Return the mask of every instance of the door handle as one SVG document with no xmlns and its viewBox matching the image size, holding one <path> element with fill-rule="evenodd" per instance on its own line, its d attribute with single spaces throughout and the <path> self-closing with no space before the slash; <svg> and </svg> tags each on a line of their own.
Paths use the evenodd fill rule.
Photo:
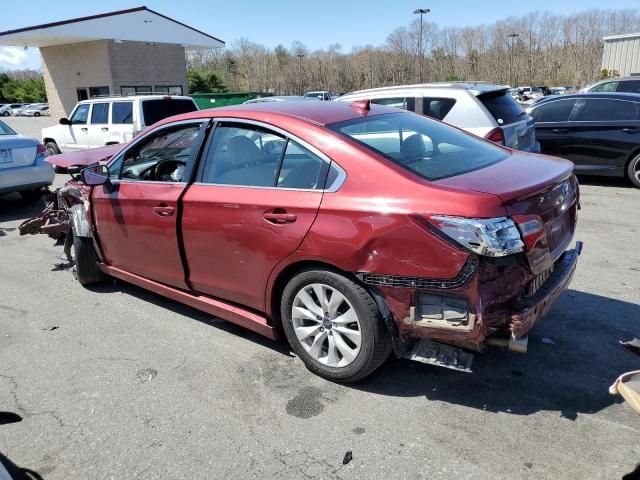
<svg viewBox="0 0 640 480">
<path fill-rule="evenodd" d="M 276 224 L 281 224 L 294 223 L 297 219 L 297 215 L 291 214 L 284 212 L 266 212 L 263 216 L 265 220 L 271 223 Z"/>
<path fill-rule="evenodd" d="M 174 213 L 174 208 L 169 206 L 164 206 L 160 205 L 162 206 L 157 206 L 152 208 L 153 213 L 158 216 L 163 217 L 172 216 Z"/>
<path fill-rule="evenodd" d="M 621 130 L 626 133 L 637 133 L 640 129 L 638 128 L 622 128 Z"/>
<path fill-rule="evenodd" d="M 81 131 L 86 132 L 88 131 L 88 128 L 86 127 L 81 127 Z"/>
<path fill-rule="evenodd" d="M 568 129 L 560 128 L 556 128 L 558 129 L 552 129 L 552 132 L 558 134 L 563 134 L 568 133 Z"/>
<path fill-rule="evenodd" d="M 104 133 L 105 132 L 109 130 L 108 127 L 101 127 L 101 129 Z"/>
</svg>

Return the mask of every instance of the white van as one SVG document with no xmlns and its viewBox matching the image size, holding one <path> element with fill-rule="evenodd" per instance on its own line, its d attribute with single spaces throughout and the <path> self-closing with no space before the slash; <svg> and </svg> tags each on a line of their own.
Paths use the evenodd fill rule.
<svg viewBox="0 0 640 480">
<path fill-rule="evenodd" d="M 170 116 L 199 110 L 192 97 L 167 95 L 137 95 L 135 96 L 116 96 L 92 98 L 78 103 L 69 117 L 60 119 L 60 124 L 42 129 L 42 142 L 47 148 L 50 156 L 64 151 L 73 151 L 129 142 L 138 133 L 158 121 Z"/>
</svg>

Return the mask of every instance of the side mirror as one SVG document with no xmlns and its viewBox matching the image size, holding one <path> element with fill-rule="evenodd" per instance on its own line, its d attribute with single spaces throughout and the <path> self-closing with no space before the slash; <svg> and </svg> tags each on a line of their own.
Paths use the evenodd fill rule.
<svg viewBox="0 0 640 480">
<path fill-rule="evenodd" d="M 64 125 L 71 125 L 71 123 L 69 119 L 65 117 L 59 119 L 59 124 Z"/>
<path fill-rule="evenodd" d="M 104 185 L 109 182 L 109 171 L 106 165 L 102 164 L 96 164 L 88 166 L 81 171 L 81 179 L 84 184 L 90 186 L 95 186 Z"/>
</svg>

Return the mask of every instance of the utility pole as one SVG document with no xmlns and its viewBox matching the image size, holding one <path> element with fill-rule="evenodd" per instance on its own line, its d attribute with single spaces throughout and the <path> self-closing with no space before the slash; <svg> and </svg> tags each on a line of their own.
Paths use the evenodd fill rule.
<svg viewBox="0 0 640 480">
<path fill-rule="evenodd" d="M 420 14 L 420 25 L 419 48 L 419 66 L 418 83 L 422 83 L 422 76 L 423 54 L 423 47 L 422 43 L 423 37 L 423 14 L 426 14 L 430 12 L 430 9 L 426 8 L 421 8 L 414 10 L 414 14 Z"/>
<path fill-rule="evenodd" d="M 302 59 L 305 55 L 301 53 L 297 55 L 299 59 L 299 90 L 301 97 L 303 94 L 303 90 L 302 71 Z"/>
<path fill-rule="evenodd" d="M 518 33 L 512 32 L 506 36 L 509 40 L 510 41 L 509 48 L 509 83 L 510 87 L 514 87 L 512 79 L 512 75 L 513 49 L 513 44 L 515 40 L 519 35 Z"/>
</svg>

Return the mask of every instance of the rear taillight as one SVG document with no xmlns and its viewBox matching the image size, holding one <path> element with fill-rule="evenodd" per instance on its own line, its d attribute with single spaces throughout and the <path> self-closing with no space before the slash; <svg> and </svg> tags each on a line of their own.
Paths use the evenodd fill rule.
<svg viewBox="0 0 640 480">
<path fill-rule="evenodd" d="M 37 146 L 36 153 L 36 160 L 41 160 L 47 157 L 48 155 L 48 151 L 46 147 L 42 144 L 38 144 Z"/>
<path fill-rule="evenodd" d="M 528 251 L 531 251 L 539 242 L 543 242 L 546 248 L 546 231 L 542 219 L 536 215 L 513 215 L 512 217 L 521 233 L 523 240 Z"/>
<path fill-rule="evenodd" d="M 505 140 L 504 133 L 501 127 L 497 127 L 486 134 L 484 138 L 493 142 L 503 145 L 505 145 Z"/>
</svg>

